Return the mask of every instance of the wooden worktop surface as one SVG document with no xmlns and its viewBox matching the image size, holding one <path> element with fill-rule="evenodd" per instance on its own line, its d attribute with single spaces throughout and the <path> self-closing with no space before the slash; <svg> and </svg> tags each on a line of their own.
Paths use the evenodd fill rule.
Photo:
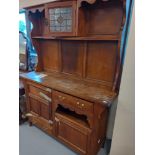
<svg viewBox="0 0 155 155">
<path fill-rule="evenodd" d="M 33 82 L 35 82 L 52 89 L 55 90 L 60 91 L 67 94 L 92 102 L 104 104 L 108 106 L 109 106 L 116 97 L 117 95 L 116 93 L 94 85 L 86 83 L 80 80 L 76 79 L 71 79 L 66 77 L 62 77 L 62 76 L 57 74 L 57 75 L 49 73 L 41 72 L 31 72 L 27 73 L 24 73 L 20 74 L 20 78 L 32 81 Z"/>
</svg>

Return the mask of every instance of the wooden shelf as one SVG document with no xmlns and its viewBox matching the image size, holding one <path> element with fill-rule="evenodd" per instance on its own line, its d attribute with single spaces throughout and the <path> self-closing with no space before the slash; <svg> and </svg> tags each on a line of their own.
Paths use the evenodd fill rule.
<svg viewBox="0 0 155 155">
<path fill-rule="evenodd" d="M 36 39 L 40 39 L 55 40 L 89 40 L 87 41 L 92 40 L 99 40 L 97 41 L 104 40 L 115 40 L 113 41 L 117 40 L 116 41 L 120 39 L 119 35 L 101 35 L 97 36 L 93 36 L 79 37 L 57 37 L 43 36 L 36 36 L 31 38 Z"/>
</svg>

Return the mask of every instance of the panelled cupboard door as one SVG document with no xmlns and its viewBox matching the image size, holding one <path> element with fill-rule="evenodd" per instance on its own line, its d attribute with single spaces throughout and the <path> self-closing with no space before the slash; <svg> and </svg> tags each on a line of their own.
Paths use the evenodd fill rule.
<svg viewBox="0 0 155 155">
<path fill-rule="evenodd" d="M 40 113 L 41 117 L 46 118 L 44 119 L 50 120 L 51 111 L 50 113 L 51 110 L 49 109 L 51 109 L 50 106 L 51 108 L 50 103 L 46 102 L 48 103 L 43 103 L 43 102 L 39 105 L 41 106 L 40 110 L 41 108 Z"/>
<path fill-rule="evenodd" d="M 88 148 L 87 150 L 89 144 L 89 140 L 88 140 L 90 135 L 91 134 L 87 133 L 84 131 L 79 127 L 75 126 L 71 123 L 66 121 L 64 121 L 60 119 L 61 120 L 56 121 L 56 135 L 58 139 L 59 139 L 66 144 L 75 150 L 81 155 L 83 155 L 87 154 L 87 152 Z"/>
<path fill-rule="evenodd" d="M 47 120 L 50 120 L 51 116 L 51 106 L 52 102 L 51 97 L 52 96 L 51 93 L 51 89 L 47 88 L 43 86 L 38 85 L 34 83 L 29 83 L 28 86 L 29 89 L 28 90 L 29 102 L 30 112 L 33 112 L 37 114 L 41 117 Z"/>
<path fill-rule="evenodd" d="M 38 115 L 40 115 L 40 103 L 35 99 L 31 97 L 29 97 L 29 100 L 30 112 L 33 112 L 37 114 Z"/>
<path fill-rule="evenodd" d="M 51 116 L 51 103 L 50 102 L 41 100 L 39 102 L 39 99 L 36 99 L 32 97 L 29 97 L 30 112 L 36 113 L 38 115 L 44 118 L 45 119 L 50 120 Z"/>
<path fill-rule="evenodd" d="M 76 1 L 68 1 L 64 2 L 57 2 L 45 5 L 46 13 L 46 26 L 48 26 L 48 31 L 49 35 L 56 36 L 75 36 L 76 34 Z"/>
</svg>

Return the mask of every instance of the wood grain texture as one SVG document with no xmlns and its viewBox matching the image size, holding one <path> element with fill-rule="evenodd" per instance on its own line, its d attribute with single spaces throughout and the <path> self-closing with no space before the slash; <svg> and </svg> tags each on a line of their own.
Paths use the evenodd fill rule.
<svg viewBox="0 0 155 155">
<path fill-rule="evenodd" d="M 89 8 L 87 12 L 86 13 L 86 22 L 89 22 L 88 26 L 87 24 L 88 34 L 93 35 L 105 34 L 109 35 L 114 34 L 119 34 L 121 26 L 123 16 L 123 12 L 122 3 L 119 1 L 112 1 L 114 0 L 106 2 L 99 1 L 94 5 L 86 6 Z M 96 24 L 96 23 L 100 23 L 101 24 Z"/>
<path fill-rule="evenodd" d="M 57 114 L 56 115 L 57 119 L 59 119 L 59 121 L 57 125 L 57 134 L 58 138 L 66 144 L 73 147 L 78 153 L 82 155 L 87 154 L 88 137 L 89 136 L 90 136 L 88 131 L 85 133 L 83 128 L 79 128 L 79 126 L 74 125 L 76 124 L 71 124 L 73 123 L 72 120 L 66 119 L 65 116 Z"/>
<path fill-rule="evenodd" d="M 86 73 L 86 77 L 89 78 L 105 81 L 113 83 L 114 78 L 115 74 L 116 63 L 117 57 L 117 42 L 103 42 L 100 41 L 96 42 L 88 42 L 87 55 Z"/>
<path fill-rule="evenodd" d="M 58 72 L 60 71 L 59 56 L 59 42 L 53 40 L 52 42 L 47 40 L 48 41 L 42 41 L 41 44 L 41 51 L 42 55 L 45 55 L 42 57 L 44 70 L 50 72 L 50 71 L 54 71 Z"/>
<path fill-rule="evenodd" d="M 62 72 L 65 73 L 66 73 L 82 76 L 83 61 L 84 47 L 82 43 L 77 41 L 62 41 L 61 44 L 61 50 L 62 66 Z"/>
<path fill-rule="evenodd" d="M 108 105 L 112 103 L 115 98 L 116 98 L 117 94 L 101 87 L 93 85 L 93 84 L 85 82 L 81 82 L 81 80 L 65 77 L 61 76 L 61 74 L 55 75 L 57 74 L 52 75 L 54 74 L 43 73 L 47 75 L 49 75 L 43 78 L 38 78 L 39 73 L 34 72 L 30 72 L 30 73 L 21 75 L 21 78 L 27 79 L 31 81 L 33 81 L 41 85 L 52 88 L 52 89 L 57 90 L 61 92 L 65 92 L 65 93 L 87 100 L 91 102 L 98 102 L 102 104 Z M 107 102 L 104 102 L 105 101 Z"/>
</svg>

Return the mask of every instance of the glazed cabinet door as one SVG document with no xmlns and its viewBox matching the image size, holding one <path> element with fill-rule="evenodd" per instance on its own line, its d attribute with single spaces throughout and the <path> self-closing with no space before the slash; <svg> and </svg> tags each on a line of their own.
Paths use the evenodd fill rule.
<svg viewBox="0 0 155 155">
<path fill-rule="evenodd" d="M 47 23 L 46 21 L 48 27 L 48 31 L 49 35 L 56 36 L 75 36 L 76 34 L 76 1 L 68 1 L 64 2 L 57 2 L 45 5 L 46 9 L 46 17 Z"/>
<path fill-rule="evenodd" d="M 56 134 L 57 138 L 66 144 L 70 147 L 74 149 L 74 150 L 79 153 L 77 154 L 83 155 L 87 154 L 87 150 L 89 149 L 87 149 L 89 146 L 89 139 L 90 133 L 86 131 L 79 126 L 72 124 L 72 123 L 62 119 L 60 119 L 56 117 L 55 120 L 56 118 Z"/>
</svg>

